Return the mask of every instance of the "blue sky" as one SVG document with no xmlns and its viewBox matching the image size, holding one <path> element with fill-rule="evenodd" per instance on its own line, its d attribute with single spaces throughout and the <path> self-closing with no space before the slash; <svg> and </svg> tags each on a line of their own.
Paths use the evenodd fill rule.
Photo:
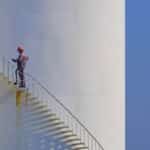
<svg viewBox="0 0 150 150">
<path fill-rule="evenodd" d="M 126 11 L 126 86 L 126 94 L 127 102 L 126 100 L 127 108 L 126 106 L 127 114 L 127 128 L 127 150 L 143 150 L 150 149 L 150 112 L 150 6 L 150 1 L 146 0 L 127 0 Z"/>
</svg>

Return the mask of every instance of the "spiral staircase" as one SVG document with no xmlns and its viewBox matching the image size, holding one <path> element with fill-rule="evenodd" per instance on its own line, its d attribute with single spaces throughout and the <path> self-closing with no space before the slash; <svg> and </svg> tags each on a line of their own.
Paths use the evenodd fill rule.
<svg viewBox="0 0 150 150">
<path fill-rule="evenodd" d="M 16 109 L 17 113 L 16 114 L 18 134 L 17 135 L 18 146 L 18 150 L 58 150 L 104 150 L 103 147 L 91 133 L 68 108 L 49 91 L 38 81 L 28 73 L 25 73 L 26 87 L 25 89 L 18 88 L 18 85 L 14 85 L 15 78 L 14 74 L 15 66 L 10 62 L 3 58 L 1 62 L 1 69 L 0 78 L 4 81 L 15 90 L 16 94 Z M 53 145 L 56 143 L 57 147 Z"/>
</svg>

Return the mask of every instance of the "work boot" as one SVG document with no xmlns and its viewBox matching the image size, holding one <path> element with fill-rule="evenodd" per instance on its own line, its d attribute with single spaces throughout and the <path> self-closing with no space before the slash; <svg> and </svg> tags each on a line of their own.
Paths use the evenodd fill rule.
<svg viewBox="0 0 150 150">
<path fill-rule="evenodd" d="M 17 85 L 17 82 L 14 82 L 14 85 Z"/>
</svg>

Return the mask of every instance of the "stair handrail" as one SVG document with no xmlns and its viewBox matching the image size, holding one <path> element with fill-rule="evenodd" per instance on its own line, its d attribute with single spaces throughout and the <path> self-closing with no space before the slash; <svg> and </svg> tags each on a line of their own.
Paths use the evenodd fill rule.
<svg viewBox="0 0 150 150">
<path fill-rule="evenodd" d="M 26 74 L 24 75 L 32 79 L 32 81 L 33 81 L 38 85 L 52 98 L 66 111 L 67 111 L 68 114 L 72 116 L 71 117 L 77 121 L 78 124 L 79 122 L 79 124 L 89 135 L 90 136 L 91 136 L 96 143 L 97 145 L 98 143 L 99 148 L 102 150 L 104 150 L 104 148 L 96 138 L 91 132 L 92 131 L 88 131 L 90 130 L 86 128 L 88 127 L 84 127 L 86 126 L 72 113 L 72 111 L 63 104 L 60 99 L 59 99 L 53 94 L 39 81 L 29 73 L 25 72 L 24 74 Z M 15 66 L 14 65 L 13 63 L 7 60 L 3 57 L 2 64 L 3 62 L 2 67 L 4 68 L 2 68 L 4 75 L 6 71 L 7 73 L 5 74 L 7 74 L 9 78 L 10 71 L 11 73 L 10 68 L 13 70 Z"/>
</svg>

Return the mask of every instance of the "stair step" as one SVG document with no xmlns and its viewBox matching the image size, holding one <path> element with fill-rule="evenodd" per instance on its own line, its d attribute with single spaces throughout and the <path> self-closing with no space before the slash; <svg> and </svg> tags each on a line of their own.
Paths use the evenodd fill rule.
<svg viewBox="0 0 150 150">
<path fill-rule="evenodd" d="M 68 144 L 69 147 L 81 146 L 85 146 L 85 143 L 79 142 L 78 143 Z"/>
<path fill-rule="evenodd" d="M 39 98 L 34 96 L 31 94 L 26 95 L 28 96 L 28 101 L 34 101 L 38 99 Z"/>
<path fill-rule="evenodd" d="M 60 127 L 59 126 L 64 124 L 64 122 L 55 122 L 57 123 L 53 122 L 55 123 L 44 124 L 40 125 L 34 125 L 33 128 L 34 130 L 38 130 L 50 128 L 54 126 L 56 127 Z"/>
<path fill-rule="evenodd" d="M 42 104 L 44 102 L 42 100 L 38 100 L 40 99 L 36 96 L 30 95 L 32 96 L 28 96 L 28 101 L 29 103 L 33 103 L 38 102 Z"/>
<path fill-rule="evenodd" d="M 28 107 L 27 105 L 28 109 L 33 110 L 47 109 L 51 110 L 50 109 L 50 107 L 49 109 L 47 105 L 43 103 L 38 101 L 33 101 L 35 102 L 26 102 L 28 103 Z"/>
<path fill-rule="evenodd" d="M 78 138 L 73 138 L 71 139 L 65 139 L 61 140 L 62 142 L 70 144 L 68 143 L 72 143 L 77 142 L 82 140 Z"/>
<path fill-rule="evenodd" d="M 49 119 L 50 118 L 46 119 L 38 120 L 37 121 L 25 123 L 26 124 L 31 126 L 43 124 L 50 123 L 55 123 L 60 121 L 60 119 L 58 118 L 51 118 Z"/>
<path fill-rule="evenodd" d="M 9 86 L 10 85 L 14 85 L 12 81 L 8 81 Z"/>
<path fill-rule="evenodd" d="M 58 140 L 62 141 L 60 140 L 64 139 L 74 138 L 78 138 L 77 135 L 73 134 L 72 134 L 68 135 L 65 135 L 58 137 Z"/>
<path fill-rule="evenodd" d="M 46 120 L 41 120 L 43 121 L 39 120 L 32 122 L 33 121 L 29 122 L 24 122 L 25 125 L 30 126 L 43 126 L 56 125 L 63 124 L 65 123 L 58 118 L 54 118 L 50 119 L 48 121 Z"/>
<path fill-rule="evenodd" d="M 81 139 L 75 140 L 71 140 L 73 139 L 69 140 L 66 142 L 65 142 L 69 147 L 69 145 L 81 143 Z M 84 144 L 85 146 L 85 143 Z"/>
<path fill-rule="evenodd" d="M 58 130 L 56 131 L 64 129 L 68 129 L 68 126 L 62 126 L 54 128 L 51 130 L 49 131 L 53 131 Z"/>
<path fill-rule="evenodd" d="M 37 117 L 41 118 L 41 117 L 45 118 L 51 116 L 56 116 L 56 114 L 49 111 L 48 111 L 45 113 L 41 113 L 37 111 L 38 112 L 33 112 L 29 113 L 31 112 L 25 113 L 24 112 L 23 116 L 28 117 L 34 117 L 32 118 Z"/>
<path fill-rule="evenodd" d="M 32 105 L 28 104 L 28 109 L 38 110 L 42 109 L 47 108 L 47 106 L 43 104 L 42 104 L 38 103 L 40 104 L 34 105 L 30 104 Z"/>
<path fill-rule="evenodd" d="M 48 132 L 50 133 L 46 133 L 42 136 L 46 137 L 44 136 L 49 137 L 57 137 L 65 135 L 65 132 L 67 134 L 71 134 L 73 132 L 70 130 L 64 130 L 66 131 L 61 130 L 57 131 L 59 130 L 49 130 Z"/>
<path fill-rule="evenodd" d="M 45 109 L 42 110 L 31 110 L 27 112 L 26 111 L 26 115 L 35 115 L 42 114 L 46 114 L 52 111 L 46 109 L 44 110 Z"/>
<path fill-rule="evenodd" d="M 28 105 L 33 106 L 39 106 L 40 105 L 41 107 L 41 102 L 37 101 L 28 101 Z"/>
<path fill-rule="evenodd" d="M 38 99 L 39 98 L 34 96 L 30 95 L 32 96 L 28 96 L 28 102 L 31 103 L 38 102 L 42 102 Z"/>
<path fill-rule="evenodd" d="M 40 104 L 36 105 L 32 105 L 28 104 L 27 106 L 27 110 L 30 111 L 43 110 L 47 110 L 45 109 L 50 110 L 47 106 L 48 105 Z"/>
<path fill-rule="evenodd" d="M 75 141 L 81 141 L 81 139 L 76 136 L 71 136 L 65 139 L 66 141 L 71 140 L 75 140 L 73 141 L 77 140 Z M 63 138 L 62 140 L 64 140 Z"/>
<path fill-rule="evenodd" d="M 8 81 L 10 79 L 3 74 L 2 76 L 3 80 Z"/>
<path fill-rule="evenodd" d="M 46 133 L 50 133 L 55 131 L 59 131 L 68 129 L 69 131 L 68 126 L 60 126 L 62 127 L 57 127 L 46 129 L 36 130 L 33 132 L 38 133 L 44 133 L 42 134 Z"/>
<path fill-rule="evenodd" d="M 31 97 L 32 95 L 31 91 L 30 93 L 29 91 L 26 96 Z"/>
<path fill-rule="evenodd" d="M 71 148 L 71 150 L 84 150 L 82 149 L 86 150 L 84 149 L 88 150 L 89 148 L 85 146 L 82 146 L 80 147 L 75 148 L 77 147 Z"/>
<path fill-rule="evenodd" d="M 56 114 L 52 113 L 48 113 L 50 114 L 44 114 L 43 116 L 43 114 L 31 116 L 27 115 L 29 116 L 24 116 L 23 119 L 24 117 L 23 121 L 25 122 L 29 122 L 33 121 L 31 122 L 36 121 L 42 119 L 52 119 L 57 118 Z"/>
<path fill-rule="evenodd" d="M 54 136 L 65 135 L 71 133 L 69 134 L 73 134 L 72 130 L 68 130 L 64 131 L 58 131 L 60 132 L 54 131 L 53 133 L 47 134 L 45 135 L 48 136 Z"/>
<path fill-rule="evenodd" d="M 69 135 L 72 134 L 73 134 L 71 130 L 61 131 L 56 130 L 52 130 L 50 131 L 49 129 L 49 133 L 46 133 L 42 136 L 46 137 L 44 136 L 49 137 L 54 137 L 56 139 L 63 137 L 61 136 L 66 136 L 67 134 L 67 137 L 69 133 Z"/>
</svg>

